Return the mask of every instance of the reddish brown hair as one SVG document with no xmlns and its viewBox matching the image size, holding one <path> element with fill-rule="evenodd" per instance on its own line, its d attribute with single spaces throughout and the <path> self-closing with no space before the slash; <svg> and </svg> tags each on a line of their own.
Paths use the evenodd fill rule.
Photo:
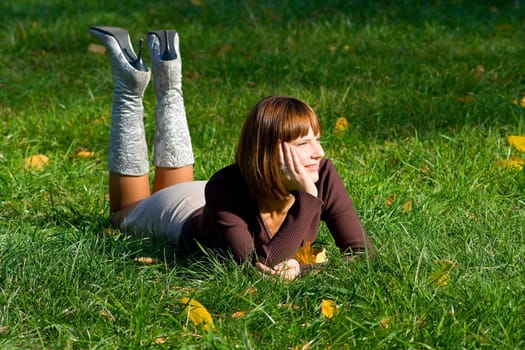
<svg viewBox="0 0 525 350">
<path fill-rule="evenodd" d="M 307 135 L 311 126 L 315 135 L 320 135 L 322 130 L 318 119 L 312 108 L 304 102 L 292 97 L 272 96 L 264 99 L 257 104 L 248 115 L 244 123 L 236 151 L 235 160 L 250 190 L 252 196 L 257 197 L 282 199 L 290 194 L 284 185 L 284 180 L 280 165 L 279 147 L 281 142 L 288 142 Z"/>
</svg>

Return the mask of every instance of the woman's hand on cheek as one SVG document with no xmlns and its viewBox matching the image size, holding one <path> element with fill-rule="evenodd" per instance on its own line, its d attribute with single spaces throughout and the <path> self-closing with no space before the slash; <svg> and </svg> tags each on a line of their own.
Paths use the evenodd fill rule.
<svg viewBox="0 0 525 350">
<path fill-rule="evenodd" d="M 277 276 L 289 281 L 294 279 L 300 275 L 300 266 L 299 262 L 295 259 L 289 259 L 277 264 L 272 268 L 259 262 L 256 263 L 256 267 L 259 272 Z"/>
<path fill-rule="evenodd" d="M 282 142 L 280 150 L 281 162 L 281 168 L 286 178 L 286 182 L 285 184 L 290 191 L 296 190 L 306 192 L 316 196 L 318 195 L 317 188 L 301 162 L 296 152 L 295 147 L 286 142 Z"/>
</svg>

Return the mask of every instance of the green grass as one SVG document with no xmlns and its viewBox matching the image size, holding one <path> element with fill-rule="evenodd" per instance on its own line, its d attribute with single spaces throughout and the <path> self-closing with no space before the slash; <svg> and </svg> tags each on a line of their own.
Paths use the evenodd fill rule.
<svg viewBox="0 0 525 350">
<path fill-rule="evenodd" d="M 518 1 L 263 1 L 191 1 L 121 2 L 17 1 L 0 3 L 0 130 L 3 141 L 0 145 L 0 348 L 243 348 L 266 349 L 316 348 L 516 349 L 525 347 L 525 172 L 500 168 L 497 163 L 512 156 L 525 157 L 507 144 L 507 135 L 525 135 L 525 108 L 518 103 L 525 94 L 525 5 Z M 174 28 L 180 32 L 186 106 L 197 160 L 196 176 L 203 179 L 230 162 L 243 118 L 257 100 L 271 94 L 290 94 L 307 100 L 318 113 L 326 131 L 323 140 L 328 157 L 333 158 L 377 250 L 375 262 L 347 263 L 340 258 L 325 227 L 320 232 L 320 243 L 328 248 L 330 264 L 320 271 L 288 284 L 262 278 L 249 267 L 210 259 L 187 259 L 156 243 L 125 237 L 108 228 L 106 156 L 111 103 L 112 81 L 107 57 L 87 52 L 92 39 L 86 28 L 95 24 L 127 27 L 135 43 L 151 29 Z M 178 301 L 190 295 L 206 306 L 214 318 L 216 330 L 208 333 L 189 323 Z M 455 261 L 448 285 L 434 285 L 428 281 L 441 260 Z M 145 98 L 147 139 L 153 140 L 155 95 L 150 87 Z M 51 163 L 42 171 L 25 171 L 24 159 L 38 153 L 48 155 Z M 324 318 L 319 307 L 322 299 L 336 300 L 340 312 L 332 319 Z M 346 117 L 351 128 L 341 136 L 332 134 L 337 118 Z M 157 257 L 159 264 L 144 267 L 133 260 L 141 255 Z M 96 152 L 90 159 L 73 157 L 81 148 Z M 243 318 L 231 317 L 237 310 L 246 312 Z M 405 203 L 412 203 L 412 211 L 404 210 Z M 167 343 L 155 344 L 162 337 Z"/>
</svg>

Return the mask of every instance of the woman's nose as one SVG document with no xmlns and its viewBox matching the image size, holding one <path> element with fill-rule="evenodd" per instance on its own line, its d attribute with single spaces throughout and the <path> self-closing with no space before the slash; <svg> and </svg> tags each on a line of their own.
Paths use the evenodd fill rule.
<svg viewBox="0 0 525 350">
<path fill-rule="evenodd" d="M 314 147 L 313 151 L 312 158 L 320 158 L 324 157 L 325 154 L 323 149 L 321 145 L 319 144 L 318 144 Z"/>
</svg>

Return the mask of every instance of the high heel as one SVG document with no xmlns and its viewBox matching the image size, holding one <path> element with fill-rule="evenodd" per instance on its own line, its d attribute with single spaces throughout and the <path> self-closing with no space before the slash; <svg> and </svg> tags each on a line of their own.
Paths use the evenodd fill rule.
<svg viewBox="0 0 525 350">
<path fill-rule="evenodd" d="M 180 168 L 194 163 L 194 158 L 191 141 L 186 115 L 182 89 L 182 59 L 179 47 L 179 36 L 175 30 L 159 30 L 149 32 L 147 36 L 147 42 L 150 55 L 151 68 L 154 79 L 153 80 L 157 101 L 155 112 L 156 125 L 153 162 L 155 166 L 169 168 Z"/>
<path fill-rule="evenodd" d="M 147 34 L 150 35 L 156 35 L 159 41 L 160 47 L 160 51 L 161 55 L 160 58 L 165 61 L 177 59 L 178 55 L 174 44 L 176 41 L 177 32 L 174 30 L 158 30 L 156 31 L 152 31 Z"/>
<path fill-rule="evenodd" d="M 114 38 L 118 44 L 124 55 L 127 61 L 136 69 L 140 71 L 147 72 L 148 68 L 144 62 L 142 56 L 143 39 L 139 39 L 139 48 L 138 55 L 136 55 L 133 49 L 130 39 L 128 31 L 122 28 L 105 26 L 93 26 L 89 28 L 90 33 L 98 37 L 102 34 L 110 36 Z"/>
<path fill-rule="evenodd" d="M 131 176 L 142 176 L 149 172 L 148 152 L 144 128 L 144 111 L 143 102 L 144 92 L 150 80 L 151 73 L 142 60 L 142 44 L 140 44 L 138 57 L 136 56 L 131 44 L 127 30 L 114 27 L 96 27 L 88 28 L 91 34 L 101 40 L 107 50 L 111 65 L 114 84 L 113 89 L 113 102 L 111 118 L 110 137 L 108 153 L 108 170 L 112 173 Z"/>
</svg>

